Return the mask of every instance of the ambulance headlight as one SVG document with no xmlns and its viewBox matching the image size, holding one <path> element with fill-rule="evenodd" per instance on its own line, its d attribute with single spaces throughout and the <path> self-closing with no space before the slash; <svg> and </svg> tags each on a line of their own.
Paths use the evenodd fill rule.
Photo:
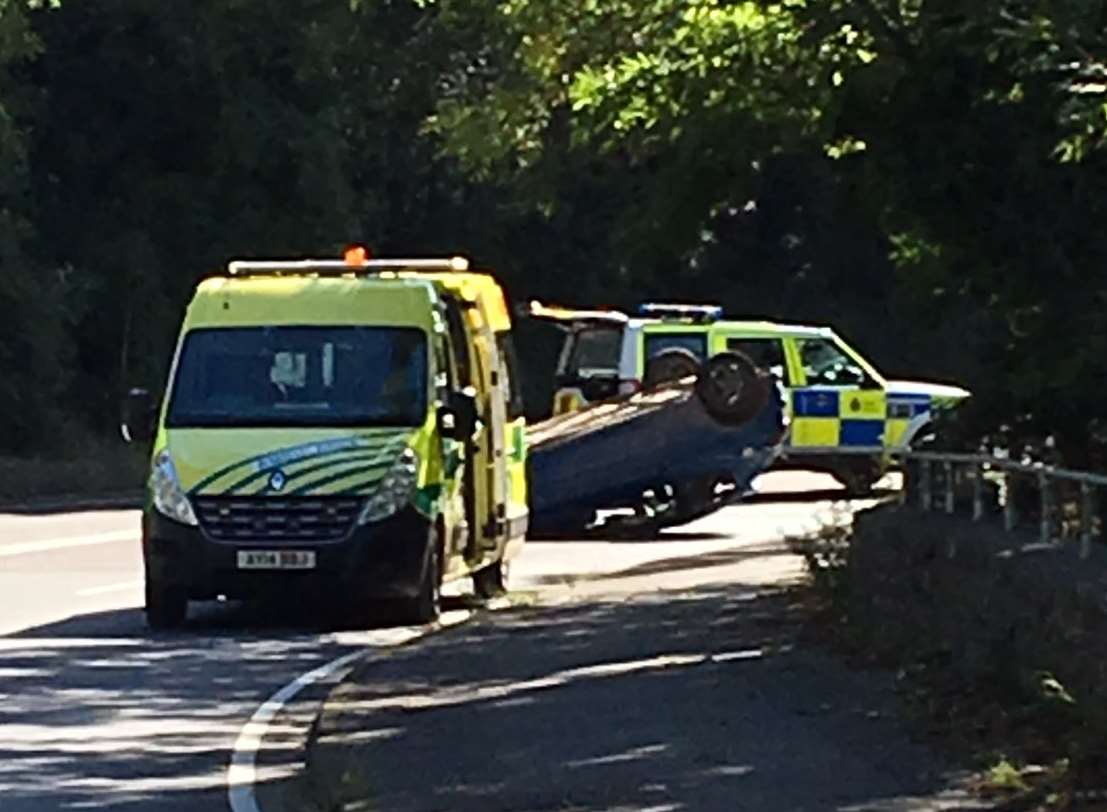
<svg viewBox="0 0 1107 812">
<path fill-rule="evenodd" d="M 192 506 L 182 488 L 172 459 L 168 451 L 164 450 L 156 456 L 152 466 L 149 482 L 149 488 L 155 509 L 162 515 L 177 522 L 192 526 L 198 525 L 198 521 Z"/>
<path fill-rule="evenodd" d="M 397 513 L 411 501 L 417 487 L 419 460 L 418 455 L 409 447 L 400 456 L 388 471 L 377 486 L 376 490 L 365 505 L 358 519 L 359 525 L 382 521 Z"/>
</svg>

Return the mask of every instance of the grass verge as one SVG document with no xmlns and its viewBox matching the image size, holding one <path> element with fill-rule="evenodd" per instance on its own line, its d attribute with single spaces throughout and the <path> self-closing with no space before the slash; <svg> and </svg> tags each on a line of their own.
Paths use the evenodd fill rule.
<svg viewBox="0 0 1107 812">
<path fill-rule="evenodd" d="M 975 525 L 966 532 L 980 545 L 955 557 L 946 554 L 950 528 L 923 525 L 917 516 L 895 514 L 885 509 L 876 533 L 835 521 L 810 537 L 790 541 L 794 551 L 803 556 L 812 579 L 805 598 L 811 637 L 838 650 L 859 666 L 892 669 L 907 715 L 917 733 L 975 770 L 974 789 L 1001 810 L 1107 809 L 1107 734 L 1107 718 L 1088 646 L 1102 628 L 1096 610 L 1081 603 L 1083 593 L 1062 579 L 1026 575 L 1036 569 L 1064 569 L 1060 556 L 1013 562 L 1011 556 L 991 556 Z M 1047 588 L 1059 597 L 1041 598 Z"/>
</svg>

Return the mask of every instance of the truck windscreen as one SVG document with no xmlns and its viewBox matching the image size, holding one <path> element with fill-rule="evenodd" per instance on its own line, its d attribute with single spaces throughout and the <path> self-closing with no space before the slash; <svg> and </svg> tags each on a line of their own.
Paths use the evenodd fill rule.
<svg viewBox="0 0 1107 812">
<path fill-rule="evenodd" d="M 427 411 L 427 358 L 425 334 L 416 328 L 326 326 L 195 329 L 186 335 L 176 371 L 166 423 L 169 428 L 214 427 L 416 426 L 423 423 Z"/>
</svg>

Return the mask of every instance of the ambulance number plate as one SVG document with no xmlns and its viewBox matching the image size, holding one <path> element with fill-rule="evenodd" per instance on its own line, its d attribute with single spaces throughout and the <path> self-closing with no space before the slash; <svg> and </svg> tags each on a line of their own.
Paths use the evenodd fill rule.
<svg viewBox="0 0 1107 812">
<path fill-rule="evenodd" d="M 237 555 L 237 565 L 240 570 L 299 570 L 314 569 L 316 565 L 316 555 L 314 551 L 282 550 L 278 551 L 258 550 L 238 550 Z"/>
</svg>

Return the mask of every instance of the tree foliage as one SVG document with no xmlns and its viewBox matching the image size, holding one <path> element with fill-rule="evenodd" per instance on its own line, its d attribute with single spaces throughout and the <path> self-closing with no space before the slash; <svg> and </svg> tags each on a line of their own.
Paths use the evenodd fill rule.
<svg viewBox="0 0 1107 812">
<path fill-rule="evenodd" d="M 41 5 L 0 0 L 0 370 L 0 403 L 6 451 L 30 451 L 68 442 L 58 427 L 109 432 L 119 391 L 129 383 L 155 383 L 163 374 L 183 303 L 196 279 L 233 256 L 332 253 L 349 240 L 364 239 L 382 253 L 465 252 L 499 269 L 518 298 L 534 295 L 586 304 L 628 305 L 647 296 L 721 301 L 732 312 L 836 324 L 891 373 L 958 378 L 977 393 L 966 431 L 973 440 L 1006 433 L 1013 442 L 1034 442 L 1053 433 L 1072 462 L 1086 461 L 1087 438 L 1103 431 L 1098 393 L 1105 382 L 1107 269 L 1102 187 L 1107 165 L 1107 3 L 1097 0 L 612 0 L 312 0 L 291 6 L 271 0 L 152 5 L 135 0 Z"/>
</svg>

